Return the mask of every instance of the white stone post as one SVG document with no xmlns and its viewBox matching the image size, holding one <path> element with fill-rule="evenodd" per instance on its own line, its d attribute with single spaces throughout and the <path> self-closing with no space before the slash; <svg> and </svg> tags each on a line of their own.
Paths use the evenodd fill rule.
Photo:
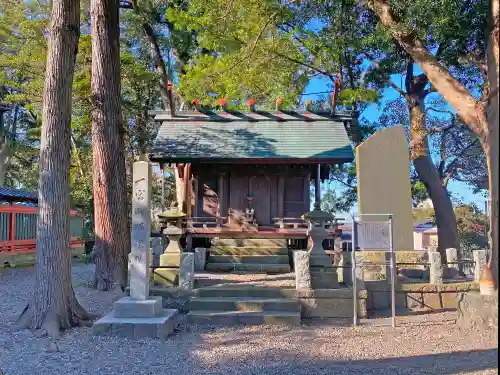
<svg viewBox="0 0 500 375">
<path fill-rule="evenodd" d="M 148 162 L 141 161 L 133 163 L 133 182 L 132 215 L 131 250 L 129 257 L 130 291 L 130 296 L 134 299 L 143 301 L 149 298 L 149 276 L 150 254 L 149 250 L 150 242 L 151 220 L 151 168 Z"/>
<path fill-rule="evenodd" d="M 474 281 L 477 283 L 481 282 L 480 281 L 481 275 L 484 268 L 487 262 L 487 251 L 485 250 L 473 250 L 474 268 Z"/>
<path fill-rule="evenodd" d="M 294 259 L 294 264 L 296 284 L 296 290 L 310 290 L 312 287 L 311 283 L 310 262 L 310 254 L 306 251 L 293 251 Z"/>
<path fill-rule="evenodd" d="M 458 252 L 456 248 L 447 248 L 446 250 L 446 254 L 447 268 L 454 268 L 460 271 L 460 268 L 458 263 Z"/>
<path fill-rule="evenodd" d="M 430 272 L 430 284 L 442 284 L 443 282 L 443 269 L 441 260 L 441 256 L 439 252 L 430 252 L 429 254 Z"/>
</svg>

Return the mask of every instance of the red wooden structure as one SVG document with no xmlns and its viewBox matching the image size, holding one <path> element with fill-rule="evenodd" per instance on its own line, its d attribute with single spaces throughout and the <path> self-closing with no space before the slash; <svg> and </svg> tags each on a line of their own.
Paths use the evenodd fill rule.
<svg viewBox="0 0 500 375">
<path fill-rule="evenodd" d="M 38 207 L 33 207 L 15 204 L 0 205 L 0 256 L 9 255 L 31 253 L 36 252 L 36 221 L 38 214 Z M 84 219 L 77 211 L 71 210 L 71 233 L 70 248 L 84 247 L 84 242 L 80 235 L 84 223 Z"/>
</svg>

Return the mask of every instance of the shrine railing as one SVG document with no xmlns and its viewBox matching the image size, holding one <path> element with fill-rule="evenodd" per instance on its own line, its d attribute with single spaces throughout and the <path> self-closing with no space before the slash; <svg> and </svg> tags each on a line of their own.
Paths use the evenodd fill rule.
<svg viewBox="0 0 500 375">
<path fill-rule="evenodd" d="M 286 217 L 282 218 L 276 217 L 278 218 L 273 218 L 274 225 L 280 229 L 308 229 L 308 225 L 304 219 L 298 218 L 294 218 Z M 345 219 L 339 218 L 335 218 L 335 219 L 325 222 L 325 229 L 331 231 L 337 231 L 341 220 L 342 221 Z"/>
<path fill-rule="evenodd" d="M 0 205 L 0 254 L 9 252 L 30 253 L 36 251 L 36 225 L 38 213 L 38 207 L 31 207 L 20 205 Z M 80 247 L 84 245 L 83 237 L 84 219 L 78 212 L 71 210 L 70 227 L 71 237 L 69 247 L 74 248 Z"/>
<path fill-rule="evenodd" d="M 187 227 L 190 228 L 205 228 L 203 229 L 212 228 L 219 228 L 228 222 L 228 218 L 226 217 L 193 217 L 188 219 L 187 220 Z"/>
</svg>

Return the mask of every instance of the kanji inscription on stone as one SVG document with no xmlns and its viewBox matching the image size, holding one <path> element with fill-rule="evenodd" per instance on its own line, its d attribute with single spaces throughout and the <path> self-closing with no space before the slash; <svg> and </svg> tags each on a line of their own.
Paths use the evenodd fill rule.
<svg viewBox="0 0 500 375">
<path fill-rule="evenodd" d="M 129 257 L 130 296 L 138 300 L 146 300 L 149 296 L 149 271 L 150 259 L 149 248 L 151 224 L 151 169 L 149 163 L 143 161 L 139 162 L 135 162 L 133 166 L 133 184 L 132 207 L 131 253 Z"/>
</svg>

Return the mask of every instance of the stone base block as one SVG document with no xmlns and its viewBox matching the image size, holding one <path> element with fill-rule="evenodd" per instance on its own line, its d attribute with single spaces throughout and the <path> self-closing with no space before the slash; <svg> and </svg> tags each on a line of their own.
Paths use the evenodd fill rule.
<svg viewBox="0 0 500 375">
<path fill-rule="evenodd" d="M 309 260 L 310 266 L 332 267 L 333 263 L 333 255 L 328 255 L 324 254 L 326 255 L 310 255 L 310 259 Z"/>
<path fill-rule="evenodd" d="M 179 271 L 179 282 L 178 286 L 182 289 L 186 289 L 190 290 L 194 288 L 194 281 L 195 259 L 195 253 L 182 253 L 181 257 L 181 261 Z"/>
<path fill-rule="evenodd" d="M 204 271 L 206 262 L 207 249 L 205 248 L 195 248 L 194 251 L 194 257 L 195 255 L 194 261 L 195 271 L 200 272 Z"/>
<path fill-rule="evenodd" d="M 477 292 L 468 292 L 463 295 L 458 304 L 458 317 L 457 322 L 461 328 L 467 328 L 490 329 L 493 328 L 498 329 L 498 294 L 490 296 L 484 296 Z"/>
<path fill-rule="evenodd" d="M 94 335 L 107 336 L 105 335 L 118 336 L 132 339 L 149 338 L 155 338 L 164 339 L 175 330 L 178 324 L 177 317 L 178 312 L 174 309 L 163 309 L 160 316 L 149 318 L 119 318 L 115 316 L 113 311 L 96 321 L 93 325 L 93 331 Z"/>
<path fill-rule="evenodd" d="M 183 253 L 165 253 L 160 255 L 160 266 L 164 266 L 179 267 L 181 263 L 181 257 Z"/>
<path fill-rule="evenodd" d="M 170 287 L 177 287 L 179 283 L 179 269 L 167 269 L 157 268 L 153 270 L 153 281 L 155 285 L 158 285 Z"/>
<path fill-rule="evenodd" d="M 166 286 L 171 287 L 179 285 L 179 268 L 181 264 L 181 258 L 183 253 L 165 253 L 160 255 L 160 267 L 178 267 L 176 268 L 158 268 L 154 269 L 153 274 L 153 280 L 154 284 Z"/>
<path fill-rule="evenodd" d="M 311 283 L 312 289 L 326 289 L 339 288 L 340 286 L 338 282 L 338 277 L 337 273 L 336 268 L 330 267 L 315 267 L 310 269 Z"/>
<path fill-rule="evenodd" d="M 118 318 L 150 318 L 162 315 L 162 298 L 160 297 L 151 296 L 146 300 L 137 300 L 131 297 L 124 297 L 114 303 L 114 316 Z"/>
<path fill-rule="evenodd" d="M 302 307 L 300 315 L 304 318 L 352 318 L 354 313 L 352 290 L 344 288 L 342 289 L 317 289 L 309 291 L 297 291 L 298 299 Z M 367 295 L 366 291 L 359 291 L 357 299 L 357 310 L 358 318 L 367 318 Z"/>
</svg>

